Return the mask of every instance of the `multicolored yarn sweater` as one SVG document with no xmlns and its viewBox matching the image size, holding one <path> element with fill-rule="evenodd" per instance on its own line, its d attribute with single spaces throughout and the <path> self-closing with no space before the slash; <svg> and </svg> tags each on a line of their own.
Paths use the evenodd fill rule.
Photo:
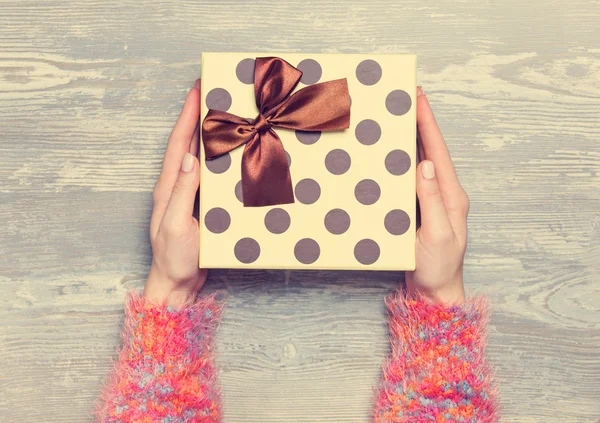
<svg viewBox="0 0 600 423">
<path fill-rule="evenodd" d="M 447 423 L 451 422 L 490 423 L 498 421 L 496 388 L 491 379 L 491 370 L 485 359 L 485 328 L 488 318 L 484 300 L 475 299 L 462 306 L 447 307 L 405 297 L 401 292 L 387 298 L 392 352 L 385 365 L 373 415 L 373 423 Z M 126 300 L 123 344 L 116 366 L 102 395 L 97 414 L 99 423 L 221 423 L 221 412 L 213 350 L 214 336 L 221 313 L 221 304 L 211 296 L 178 309 L 150 303 L 131 291 Z"/>
<path fill-rule="evenodd" d="M 383 375 L 376 404 L 374 422 L 379 423 L 403 422 L 420 423 L 430 422 L 443 423 L 455 422 L 478 423 L 490 423 L 499 421 L 497 407 L 497 391 L 491 376 L 491 370 L 485 357 L 485 330 L 488 319 L 487 308 L 483 298 L 474 298 L 462 306 L 452 306 L 434 305 L 422 300 L 408 299 L 399 292 L 386 300 L 390 318 L 389 323 L 392 351 L 383 368 Z"/>
</svg>

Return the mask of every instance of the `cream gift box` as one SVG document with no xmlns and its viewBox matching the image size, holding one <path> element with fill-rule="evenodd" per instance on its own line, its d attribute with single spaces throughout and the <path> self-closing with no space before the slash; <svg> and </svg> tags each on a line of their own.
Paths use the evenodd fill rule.
<svg viewBox="0 0 600 423">
<path fill-rule="evenodd" d="M 308 132 L 273 127 L 286 152 L 295 199 L 295 203 L 261 207 L 244 207 L 242 200 L 241 168 L 243 145 L 214 160 L 204 160 L 202 130 L 200 154 L 201 172 L 199 221 L 200 225 L 200 267 L 210 268 L 414 270 L 415 264 L 416 85 L 416 55 L 328 54 L 203 53 L 201 77 L 201 122 L 211 108 L 253 120 L 258 114 L 253 82 L 255 59 L 261 57 L 279 57 L 303 72 L 295 92 L 309 85 L 346 78 L 350 97 L 350 125 L 348 129 L 336 131 Z"/>
</svg>

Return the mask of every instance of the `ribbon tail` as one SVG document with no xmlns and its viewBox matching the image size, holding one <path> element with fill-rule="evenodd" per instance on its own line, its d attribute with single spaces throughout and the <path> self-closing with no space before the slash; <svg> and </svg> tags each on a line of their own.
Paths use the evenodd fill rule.
<svg viewBox="0 0 600 423">
<path fill-rule="evenodd" d="M 246 144 L 242 159 L 242 188 L 244 207 L 255 207 L 294 203 L 294 196 L 290 172 L 286 154 L 280 139 L 272 130 L 261 133 L 256 133 L 253 139 Z"/>
</svg>

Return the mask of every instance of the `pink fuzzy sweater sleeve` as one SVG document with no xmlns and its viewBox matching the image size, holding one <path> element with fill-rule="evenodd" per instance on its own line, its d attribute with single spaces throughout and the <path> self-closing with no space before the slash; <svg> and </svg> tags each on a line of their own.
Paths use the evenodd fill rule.
<svg viewBox="0 0 600 423">
<path fill-rule="evenodd" d="M 218 387 L 215 378 L 215 366 L 213 360 L 213 338 L 220 315 L 221 307 L 214 297 L 208 297 L 181 308 L 174 308 L 150 303 L 131 291 L 126 298 L 123 344 L 115 368 L 103 392 L 97 411 L 97 422 L 102 423 L 177 423 L 181 422 L 198 423 L 219 423 L 221 418 Z"/>
<path fill-rule="evenodd" d="M 374 423 L 431 423 L 463 422 L 468 423 L 492 423 L 498 421 L 496 388 L 491 379 L 491 371 L 485 357 L 485 329 L 488 317 L 485 302 L 481 299 L 472 299 L 463 306 L 450 306 L 434 305 L 421 300 L 409 299 L 399 292 L 386 301 L 390 317 L 389 324 L 392 347 L 391 355 L 384 366 L 383 377 L 376 402 Z"/>
</svg>

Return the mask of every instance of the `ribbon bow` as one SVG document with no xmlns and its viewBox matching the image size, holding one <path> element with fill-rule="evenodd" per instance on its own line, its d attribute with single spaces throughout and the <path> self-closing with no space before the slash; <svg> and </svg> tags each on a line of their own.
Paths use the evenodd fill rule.
<svg viewBox="0 0 600 423">
<path fill-rule="evenodd" d="M 350 101 L 346 78 L 308 86 L 289 96 L 300 80 L 302 72 L 280 58 L 272 57 L 256 58 L 255 64 L 254 81 L 255 101 L 260 114 L 254 119 L 245 119 L 229 113 L 211 109 L 202 123 L 202 134 L 206 160 L 213 160 L 245 144 L 242 160 L 242 190 L 244 206 L 254 207 L 294 203 L 294 194 L 286 155 L 281 141 L 273 127 L 309 131 L 325 131 L 345 129 L 349 127 L 350 113 Z"/>
</svg>

